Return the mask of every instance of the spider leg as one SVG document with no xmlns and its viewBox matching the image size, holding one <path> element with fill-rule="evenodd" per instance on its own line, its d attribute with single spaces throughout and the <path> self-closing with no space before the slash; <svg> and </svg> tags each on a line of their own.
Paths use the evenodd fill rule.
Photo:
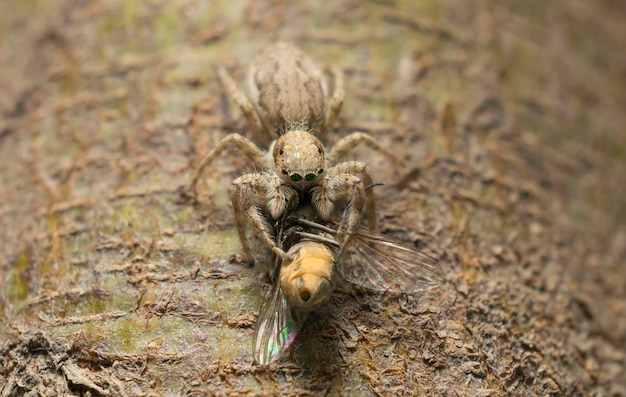
<svg viewBox="0 0 626 397">
<path fill-rule="evenodd" d="M 345 96 L 344 83 L 344 73 L 338 68 L 332 67 L 330 71 L 333 77 L 333 92 L 328 105 L 325 116 L 324 124 L 322 131 L 319 135 L 320 139 L 331 129 L 341 110 Z"/>
<path fill-rule="evenodd" d="M 249 263 L 254 263 L 254 258 L 250 249 L 245 232 L 246 219 L 253 228 L 258 237 L 278 256 L 284 260 L 290 259 L 286 252 L 279 247 L 276 242 L 272 226 L 262 211 L 259 202 L 268 198 L 267 192 L 271 192 L 274 184 L 273 178 L 267 174 L 252 173 L 241 176 L 234 181 L 231 187 L 231 200 L 234 210 L 237 230 L 246 256 Z M 287 204 L 286 198 L 283 203 Z"/>
<path fill-rule="evenodd" d="M 194 197 L 197 197 L 197 183 L 201 176 L 204 169 L 218 156 L 225 150 L 231 147 L 235 148 L 255 165 L 266 168 L 267 164 L 267 153 L 258 148 L 254 143 L 241 135 L 233 133 L 228 135 L 219 141 L 217 145 L 202 159 L 194 174 L 192 181 L 186 191 L 190 191 Z"/>
<path fill-rule="evenodd" d="M 355 132 L 343 138 L 335 144 L 327 154 L 327 159 L 331 164 L 336 162 L 351 151 L 355 149 L 361 142 L 373 150 L 378 152 L 388 157 L 395 163 L 399 165 L 405 165 L 393 152 L 381 145 L 369 134 L 362 132 Z"/>
<path fill-rule="evenodd" d="M 374 231 L 376 228 L 376 217 L 374 193 L 373 189 L 368 189 L 367 187 L 372 185 L 373 181 L 367 165 L 365 163 L 357 161 L 350 161 L 337 164 L 329 170 L 329 175 L 331 179 L 336 177 L 337 175 L 348 174 L 356 176 L 362 181 L 363 188 L 366 199 L 364 209 L 368 217 L 368 227 Z M 333 202 L 338 199 L 337 192 L 326 192 L 329 199 Z M 324 212 L 330 215 L 331 207 L 330 211 Z M 320 216 L 323 217 L 320 212 Z"/>
<path fill-rule="evenodd" d="M 327 220 L 330 216 L 336 199 L 345 197 L 347 200 L 343 215 L 337 230 L 337 239 L 343 248 L 356 232 L 360 225 L 362 214 L 366 199 L 366 191 L 364 185 L 364 180 L 355 172 L 347 166 L 337 169 L 333 169 L 333 174 L 318 186 L 311 189 L 312 193 L 312 203 L 319 215 L 323 220 Z M 367 210 L 373 210 L 373 206 Z"/>
<path fill-rule="evenodd" d="M 224 67 L 220 66 L 218 69 L 218 76 L 221 82 L 228 94 L 240 108 L 247 121 L 249 126 L 253 129 L 254 133 L 267 143 L 271 142 L 274 138 L 268 132 L 264 126 L 255 108 L 246 95 L 244 94 L 237 88 L 236 84 L 230 75 Z"/>
</svg>

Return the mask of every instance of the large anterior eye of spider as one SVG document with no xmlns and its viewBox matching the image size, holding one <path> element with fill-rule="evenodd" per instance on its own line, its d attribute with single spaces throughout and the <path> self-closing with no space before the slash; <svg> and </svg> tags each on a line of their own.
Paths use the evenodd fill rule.
<svg viewBox="0 0 626 397">
<path fill-rule="evenodd" d="M 297 182 L 298 181 L 302 180 L 302 176 L 298 174 L 292 174 L 290 177 L 290 179 Z"/>
</svg>

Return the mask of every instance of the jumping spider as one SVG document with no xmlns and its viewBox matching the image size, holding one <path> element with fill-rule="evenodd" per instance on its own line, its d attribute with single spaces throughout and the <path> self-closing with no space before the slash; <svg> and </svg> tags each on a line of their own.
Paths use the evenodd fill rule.
<svg viewBox="0 0 626 397">
<path fill-rule="evenodd" d="M 365 188 L 373 183 L 365 162 L 349 161 L 336 164 L 337 160 L 362 143 L 398 161 L 395 155 L 381 146 L 368 134 L 355 132 L 337 142 L 327 154 L 320 140 L 331 127 L 341 110 L 344 96 L 343 75 L 338 69 L 332 67 L 333 93 L 329 97 L 327 82 L 321 69 L 299 49 L 286 43 L 278 43 L 268 47 L 251 65 L 247 77 L 249 99 L 238 90 L 233 80 L 223 67 L 219 68 L 218 75 L 227 92 L 240 107 L 250 126 L 259 137 L 270 144 L 267 152 L 261 149 L 248 139 L 238 134 L 231 134 L 223 138 L 202 160 L 189 187 L 195 196 L 197 183 L 204 168 L 227 148 L 234 147 L 255 165 L 265 171 L 246 174 L 234 180 L 230 192 L 238 231 L 247 260 L 252 263 L 253 259 L 245 233 L 246 218 L 264 243 L 283 259 L 289 259 L 288 255 L 276 244 L 271 223 L 263 213 L 264 208 L 275 221 L 285 212 L 292 192 L 310 200 L 319 217 L 328 221 L 337 200 L 346 199 L 346 206 L 337 231 L 337 240 L 345 244 L 358 228 L 364 207 L 368 215 L 370 229 L 376 226 L 373 191 Z"/>
</svg>

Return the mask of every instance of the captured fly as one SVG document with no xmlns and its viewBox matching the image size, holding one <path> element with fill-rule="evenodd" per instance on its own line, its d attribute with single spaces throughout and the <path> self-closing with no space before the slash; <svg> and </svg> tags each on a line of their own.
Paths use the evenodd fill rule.
<svg viewBox="0 0 626 397">
<path fill-rule="evenodd" d="M 410 294 L 437 286 L 444 281 L 443 271 L 436 260 L 406 244 L 380 233 L 360 227 L 347 247 L 341 247 L 335 238 L 335 230 L 301 216 L 291 215 L 282 220 L 277 239 L 292 259 L 284 261 L 278 257 L 272 276 L 272 288 L 263 301 L 255 331 L 253 344 L 255 362 L 263 365 L 272 363 L 290 346 L 301 327 L 309 311 L 329 298 L 335 285 L 337 275 L 349 282 L 373 290 Z"/>
</svg>

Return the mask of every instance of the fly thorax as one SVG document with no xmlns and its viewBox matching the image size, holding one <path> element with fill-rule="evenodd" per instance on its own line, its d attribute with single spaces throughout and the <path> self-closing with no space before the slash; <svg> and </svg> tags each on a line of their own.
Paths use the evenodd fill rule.
<svg viewBox="0 0 626 397">
<path fill-rule="evenodd" d="M 290 131 L 279 137 L 276 141 L 273 147 L 273 155 L 275 171 L 284 183 L 301 189 L 318 183 L 324 173 L 325 155 L 323 146 L 317 137 L 306 131 L 299 130 L 297 131 Z"/>
<path fill-rule="evenodd" d="M 329 298 L 334 286 L 333 277 L 334 257 L 330 250 L 323 244 L 314 242 L 302 242 L 293 246 L 288 253 L 295 260 L 283 263 L 280 272 L 280 284 L 284 294 L 291 305 L 303 308 L 311 308 L 321 303 Z"/>
</svg>

